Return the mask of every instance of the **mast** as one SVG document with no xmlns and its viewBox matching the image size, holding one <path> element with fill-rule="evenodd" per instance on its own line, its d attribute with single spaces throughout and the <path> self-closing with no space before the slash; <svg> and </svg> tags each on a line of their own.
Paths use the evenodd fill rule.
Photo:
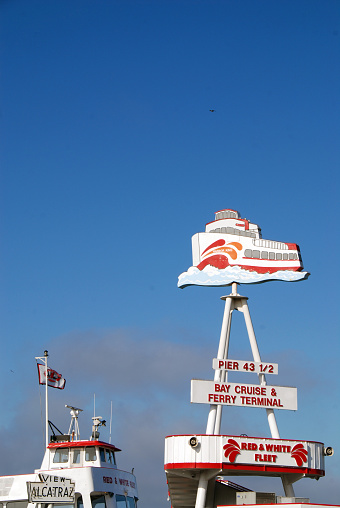
<svg viewBox="0 0 340 508">
<path fill-rule="evenodd" d="M 47 360 L 48 356 L 48 352 L 46 349 L 44 352 L 44 356 L 42 357 L 35 357 L 35 359 L 44 362 L 45 370 L 45 439 L 46 449 L 48 445 L 49 444 L 48 433 L 48 420 L 49 422 L 48 415 L 48 362 Z"/>
<path fill-rule="evenodd" d="M 45 415 L 45 438 L 46 448 L 47 448 L 49 443 L 48 434 L 48 360 L 47 362 L 48 355 L 48 351 L 46 350 L 44 351 L 45 365 Z"/>
</svg>

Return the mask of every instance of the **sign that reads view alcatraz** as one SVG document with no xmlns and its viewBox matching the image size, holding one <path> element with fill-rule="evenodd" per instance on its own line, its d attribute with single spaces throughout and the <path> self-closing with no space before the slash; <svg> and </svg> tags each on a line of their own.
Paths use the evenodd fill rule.
<svg viewBox="0 0 340 508">
<path fill-rule="evenodd" d="M 55 502 L 60 503 L 73 503 L 75 498 L 75 484 L 68 478 L 45 474 L 39 474 L 40 482 L 27 482 L 28 498 L 30 503 L 51 503 Z"/>
<path fill-rule="evenodd" d="M 193 379 L 191 382 L 191 403 L 197 403 L 218 404 L 225 405 L 249 407 L 257 407 L 292 410 L 297 410 L 297 389 L 293 387 L 286 387 L 263 385 L 257 385 L 234 383 L 225 383 L 206 380 L 197 380 Z"/>
<path fill-rule="evenodd" d="M 252 372 L 260 374 L 278 374 L 278 364 L 272 363 L 259 362 L 249 361 L 245 361 L 226 359 L 221 359 L 213 358 L 213 369 L 217 370 L 221 370 L 243 372 Z"/>
</svg>

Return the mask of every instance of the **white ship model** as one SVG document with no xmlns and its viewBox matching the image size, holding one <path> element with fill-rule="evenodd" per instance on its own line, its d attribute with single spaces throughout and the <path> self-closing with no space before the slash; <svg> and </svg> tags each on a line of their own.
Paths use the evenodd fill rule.
<svg viewBox="0 0 340 508">
<path fill-rule="evenodd" d="M 240 217 L 239 212 L 229 209 L 225 209 L 215 213 L 215 221 L 206 224 L 205 233 L 197 233 L 192 237 L 193 259 L 193 265 L 202 270 L 209 265 L 221 269 L 236 265 L 246 270 L 262 273 L 272 273 L 284 270 L 301 271 L 303 267 L 299 246 L 294 243 L 288 243 L 262 239 L 261 230 L 258 225 Z"/>
<path fill-rule="evenodd" d="M 179 276 L 178 286 L 182 288 L 190 285 L 211 286 L 227 286 L 234 282 L 244 284 L 260 283 L 273 280 L 290 281 L 296 281 L 305 279 L 309 276 L 309 272 L 304 272 L 300 250 L 298 244 L 263 239 L 260 227 L 246 219 L 241 218 L 239 212 L 231 209 L 224 209 L 215 213 L 215 220 L 206 224 L 205 232 L 196 233 L 192 238 L 192 252 L 193 264 L 188 270 Z"/>
</svg>

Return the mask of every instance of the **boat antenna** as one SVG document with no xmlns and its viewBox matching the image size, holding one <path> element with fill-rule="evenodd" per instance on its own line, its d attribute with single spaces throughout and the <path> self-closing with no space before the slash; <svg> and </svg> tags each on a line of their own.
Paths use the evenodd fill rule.
<svg viewBox="0 0 340 508">
<path fill-rule="evenodd" d="M 80 437 L 80 433 L 79 429 L 78 418 L 79 413 L 83 411 L 82 409 L 73 406 L 67 405 L 64 406 L 70 409 L 71 419 L 71 421 L 68 434 L 72 440 L 73 442 L 73 440 L 77 441 Z"/>
<path fill-rule="evenodd" d="M 110 419 L 110 425 L 109 440 L 110 445 L 111 443 L 111 439 L 112 423 L 112 401 L 111 399 L 111 404 Z"/>
</svg>

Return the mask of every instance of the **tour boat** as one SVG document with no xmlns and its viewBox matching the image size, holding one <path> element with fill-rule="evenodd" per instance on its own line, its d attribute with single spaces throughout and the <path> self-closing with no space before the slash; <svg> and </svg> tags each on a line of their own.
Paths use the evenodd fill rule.
<svg viewBox="0 0 340 508">
<path fill-rule="evenodd" d="M 59 507 L 70 508 L 136 508 L 138 497 L 136 479 L 133 473 L 117 469 L 116 454 L 122 450 L 113 445 L 99 440 L 98 426 L 105 424 L 101 417 L 93 417 L 92 433 L 90 439 L 84 440 L 79 439 L 78 415 L 81 410 L 72 406 L 68 406 L 71 410 L 71 426 L 68 434 L 55 434 L 54 430 L 46 449 L 40 469 L 36 469 L 34 473 L 0 477 L 0 506 L 4 508 L 55 508 Z"/>
<path fill-rule="evenodd" d="M 197 233 L 192 237 L 193 265 L 202 271 L 205 267 L 209 265 L 219 269 L 223 269 L 229 266 L 238 266 L 243 269 L 261 274 L 267 273 L 271 274 L 280 271 L 301 271 L 303 267 L 300 250 L 297 244 L 262 239 L 260 227 L 246 219 L 242 219 L 237 211 L 230 209 L 225 209 L 216 212 L 214 221 L 206 224 L 205 233 Z"/>
</svg>

